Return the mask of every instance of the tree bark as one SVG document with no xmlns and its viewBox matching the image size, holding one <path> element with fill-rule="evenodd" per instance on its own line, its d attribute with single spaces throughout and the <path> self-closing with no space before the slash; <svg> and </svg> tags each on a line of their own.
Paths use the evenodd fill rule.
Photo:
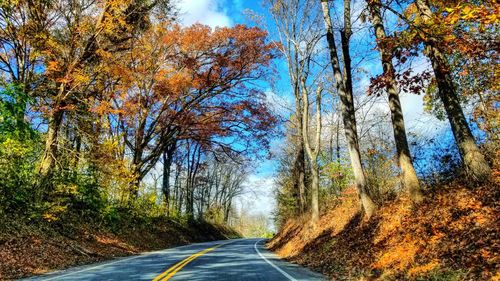
<svg viewBox="0 0 500 281">
<path fill-rule="evenodd" d="M 336 88 L 340 98 L 343 123 L 352 167 L 356 185 L 358 191 L 362 206 L 368 219 L 376 211 L 376 206 L 367 191 L 367 183 L 361 161 L 357 133 L 354 105 L 352 92 L 347 92 L 345 83 L 342 74 L 337 52 L 331 19 L 329 12 L 328 0 L 321 0 L 321 4 L 323 13 L 327 40 L 330 53 L 330 58 L 336 84 Z M 350 69 L 350 67 L 345 67 L 346 71 Z"/>
<path fill-rule="evenodd" d="M 170 204 L 170 184 L 171 166 L 173 158 L 174 153 L 176 149 L 176 142 L 174 142 L 165 149 L 163 156 L 163 172 L 162 185 L 162 189 L 165 199 L 165 201 L 167 216 L 169 216 Z"/>
<path fill-rule="evenodd" d="M 450 67 L 444 54 L 439 47 L 439 42 L 431 38 L 424 41 L 426 56 L 430 59 L 438 87 L 438 92 L 445 109 L 448 118 L 465 168 L 468 175 L 473 179 L 479 182 L 488 180 L 491 173 L 491 169 L 485 159 L 478 146 L 467 122 L 460 103 L 456 88 L 451 76 Z M 433 15 L 427 0 L 416 0 L 416 5 L 420 15 L 424 22 L 430 21 Z"/>
<path fill-rule="evenodd" d="M 228 201 L 230 202 L 226 205 L 225 205 L 223 218 L 224 224 L 226 224 L 227 225 L 229 221 L 229 217 L 231 209 L 231 201 Z"/>
<path fill-rule="evenodd" d="M 319 166 L 317 161 L 321 145 L 321 98 L 322 88 L 318 86 L 316 93 L 316 123 L 315 148 L 312 148 L 309 138 L 309 106 L 308 91 L 306 87 L 305 78 L 302 78 L 301 85 L 302 83 L 302 98 L 303 102 L 302 115 L 302 128 L 305 150 L 311 163 L 311 175 L 312 179 L 311 186 L 311 221 L 314 227 L 316 227 L 319 221 Z"/>
<path fill-rule="evenodd" d="M 295 163 L 295 167 L 297 174 L 297 183 L 299 194 L 299 211 L 302 215 L 306 210 L 306 186 L 305 182 L 306 170 L 306 164 L 303 130 L 303 118 L 301 113 L 302 111 L 303 103 L 300 92 L 300 86 L 298 64 L 298 57 L 294 57 L 294 61 L 288 61 L 289 67 L 290 75 L 294 92 L 295 102 L 295 109 L 297 121 L 297 130 L 298 138 L 297 142 L 298 149 L 297 158 Z M 297 49 L 295 53 L 297 55 Z"/>
<path fill-rule="evenodd" d="M 142 168 L 141 170 L 142 163 L 141 159 L 142 159 L 143 150 L 141 149 L 137 149 L 134 153 L 132 161 L 132 168 L 133 174 L 135 178 L 134 179 L 130 184 L 129 191 L 129 195 L 128 200 L 138 198 L 139 194 L 140 184 L 143 176 L 142 173 Z"/>
<path fill-rule="evenodd" d="M 187 151 L 188 149 L 188 154 L 187 161 L 188 161 L 186 185 L 186 213 L 189 219 L 193 220 L 194 216 L 194 189 L 196 188 L 195 183 L 198 170 L 200 164 L 201 154 L 201 147 L 199 143 L 194 143 L 193 152 L 190 151 L 191 146 L 188 141 Z"/>
<path fill-rule="evenodd" d="M 174 185 L 175 191 L 176 195 L 175 193 L 176 202 L 175 202 L 178 215 L 180 215 L 182 211 L 182 202 L 183 198 L 182 197 L 182 192 L 180 176 L 181 176 L 181 165 L 180 163 L 176 163 L 175 178 Z"/>
<path fill-rule="evenodd" d="M 49 119 L 47 137 L 45 143 L 45 147 L 39 170 L 39 173 L 43 181 L 50 177 L 55 166 L 56 161 L 58 152 L 58 136 L 64 115 L 64 111 L 60 110 L 54 112 Z"/>
<path fill-rule="evenodd" d="M 403 184 L 409 193 L 410 197 L 413 202 L 418 203 L 423 200 L 422 192 L 418 178 L 412 162 L 411 154 L 408 143 L 407 138 L 403 114 L 395 74 L 395 70 L 392 61 L 393 56 L 391 52 L 382 46 L 381 44 L 386 37 L 386 34 L 383 23 L 380 10 L 381 5 L 380 0 L 368 0 L 368 5 L 377 41 L 377 47 L 380 53 L 384 76 L 387 80 L 386 88 L 388 95 L 392 123 L 397 153 L 398 160 L 402 175 Z"/>
<path fill-rule="evenodd" d="M 302 133 L 299 134 L 301 139 L 299 143 L 299 148 L 294 166 L 295 171 L 297 179 L 296 185 L 298 190 L 299 212 L 301 214 L 305 212 L 306 208 L 306 198 L 305 175 L 305 157 L 304 146 L 302 138 Z M 302 124 L 300 127 L 302 128 Z"/>
</svg>

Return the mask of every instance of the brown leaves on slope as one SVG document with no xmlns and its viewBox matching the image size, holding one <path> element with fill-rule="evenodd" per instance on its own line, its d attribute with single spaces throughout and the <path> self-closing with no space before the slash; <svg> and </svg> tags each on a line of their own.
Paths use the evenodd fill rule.
<svg viewBox="0 0 500 281">
<path fill-rule="evenodd" d="M 375 217 L 368 222 L 362 222 L 358 209 L 348 207 L 356 204 L 345 202 L 345 196 L 340 204 L 323 216 L 320 229 L 313 234 L 302 224 L 290 222 L 270 243 L 271 249 L 276 250 L 278 254 L 295 262 L 312 267 L 336 279 L 354 280 L 363 276 L 376 279 L 412 279 L 418 277 L 425 277 L 440 271 L 452 270 L 461 273 L 465 278 L 480 279 L 491 279 L 498 271 L 498 255 L 500 251 L 498 193 L 498 186 L 494 184 L 471 190 L 457 183 L 452 185 L 444 186 L 429 196 L 423 204 L 415 208 L 409 208 L 406 199 L 400 199 L 383 206 Z"/>
<path fill-rule="evenodd" d="M 429 199 L 428 203 L 415 210 L 403 209 L 398 201 L 388 208 L 396 211 L 391 214 L 387 211 L 380 213 L 381 221 L 386 222 L 379 226 L 378 234 L 374 242 L 382 247 L 384 251 L 378 254 L 373 264 L 373 268 L 401 271 L 407 270 L 410 276 L 415 276 L 440 267 L 449 267 L 457 269 L 465 269 L 478 276 L 487 277 L 496 270 L 498 247 L 498 207 L 494 199 L 497 195 L 495 190 L 487 187 L 472 191 L 460 186 L 445 186 L 442 190 Z"/>
<path fill-rule="evenodd" d="M 169 220 L 159 219 L 152 225 L 120 226 L 120 233 L 115 234 L 108 230 L 99 227 L 81 224 L 72 224 L 68 223 L 46 226 L 39 228 L 32 226 L 13 227 L 13 229 L 0 233 L 0 280 L 6 280 L 30 276 L 68 267 L 96 262 L 122 256 L 137 254 L 141 252 L 167 248 L 188 243 L 225 239 L 229 236 L 238 235 L 231 230 L 222 226 L 213 225 L 206 223 L 197 223 L 190 225 L 183 225 Z"/>
<path fill-rule="evenodd" d="M 41 274 L 54 269 L 93 262 L 109 258 L 128 255 L 137 253 L 137 249 L 124 241 L 111 234 L 95 234 L 85 233 L 78 237 L 69 238 L 64 236 L 55 235 L 47 236 L 39 233 L 35 233 L 19 237 L 14 237 L 10 238 L 6 241 L 0 241 L 0 276 L 0 280 L 20 277 L 35 274 Z"/>
</svg>

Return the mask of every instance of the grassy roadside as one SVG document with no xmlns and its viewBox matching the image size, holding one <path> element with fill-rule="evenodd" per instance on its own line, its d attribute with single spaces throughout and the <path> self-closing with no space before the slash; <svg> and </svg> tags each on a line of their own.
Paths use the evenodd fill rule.
<svg viewBox="0 0 500 281">
<path fill-rule="evenodd" d="M 238 233 L 227 227 L 206 222 L 190 222 L 180 219 L 168 219 L 160 217 L 151 220 L 146 223 L 123 223 L 114 227 L 70 221 L 51 223 L 43 223 L 27 224 L 13 221 L 2 223 L 0 234 L 0 280 L 6 280 L 30 276 L 77 265 L 86 264 L 118 257 L 136 254 L 143 252 L 167 248 L 190 243 L 225 239 L 239 237 Z"/>
</svg>

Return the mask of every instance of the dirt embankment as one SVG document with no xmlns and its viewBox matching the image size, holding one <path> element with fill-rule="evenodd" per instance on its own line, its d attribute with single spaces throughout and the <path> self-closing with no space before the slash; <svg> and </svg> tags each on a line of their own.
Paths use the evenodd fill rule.
<svg viewBox="0 0 500 281">
<path fill-rule="evenodd" d="M 412 208 L 404 198 L 386 204 L 368 221 L 362 221 L 357 196 L 353 189 L 347 190 L 341 197 L 322 217 L 318 229 L 312 229 L 308 223 L 308 216 L 288 221 L 267 246 L 281 256 L 293 262 L 310 267 L 329 276 L 334 280 L 499 280 L 500 228 L 500 211 L 499 204 L 500 186 L 498 181 L 478 188 L 469 189 L 458 183 L 438 187 L 428 194 L 424 203 Z"/>
<path fill-rule="evenodd" d="M 95 262 L 122 256 L 137 254 L 141 252 L 167 248 L 188 243 L 234 238 L 239 236 L 236 232 L 226 227 L 201 222 L 189 223 L 182 223 L 172 220 L 160 219 L 148 225 L 138 226 L 127 226 L 116 231 L 105 230 L 95 225 L 75 224 L 66 223 L 41 226 L 18 225 L 10 224 L 0 235 L 0 281 L 29 276 L 67 267 Z"/>
</svg>

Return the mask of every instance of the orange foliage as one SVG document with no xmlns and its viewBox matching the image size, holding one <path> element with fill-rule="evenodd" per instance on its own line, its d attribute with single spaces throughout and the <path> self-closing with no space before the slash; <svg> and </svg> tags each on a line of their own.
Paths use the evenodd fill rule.
<svg viewBox="0 0 500 281">
<path fill-rule="evenodd" d="M 407 198 L 402 198 L 384 205 L 370 221 L 361 222 L 357 198 L 343 197 L 337 206 L 327 212 L 322 218 L 319 229 L 312 232 L 303 221 L 289 221 L 269 244 L 279 255 L 319 270 L 335 278 L 344 278 L 353 279 L 362 275 L 374 278 L 414 278 L 427 275 L 437 270 L 445 269 L 462 270 L 468 274 L 467 278 L 474 280 L 494 278 L 497 268 L 500 243 L 498 236 L 500 229 L 500 210 L 496 201 L 498 197 L 498 184 L 487 185 L 471 190 L 458 183 L 437 188 L 435 194 L 430 194 L 424 203 L 414 208 L 408 207 Z"/>
<path fill-rule="evenodd" d="M 110 102 L 102 101 L 95 111 L 101 113 L 119 114 L 115 118 L 120 121 L 115 125 L 127 124 L 126 137 L 135 140 L 127 143 L 132 150 L 143 156 L 146 146 L 151 154 L 158 155 L 168 143 L 172 142 L 172 135 L 177 139 L 195 139 L 206 147 L 212 145 L 217 137 L 233 136 L 242 141 L 247 141 L 249 147 L 258 144 L 266 144 L 266 137 L 277 121 L 263 102 L 263 92 L 246 82 L 266 78 L 270 72 L 269 62 L 277 55 L 274 45 L 267 42 L 267 34 L 261 30 L 240 25 L 230 28 L 212 28 L 199 24 L 185 27 L 167 22 L 154 24 L 120 60 L 112 61 L 112 69 L 120 69 L 120 72 L 112 72 L 118 82 L 109 90 Z M 139 155 L 134 161 L 142 161 Z"/>
</svg>

